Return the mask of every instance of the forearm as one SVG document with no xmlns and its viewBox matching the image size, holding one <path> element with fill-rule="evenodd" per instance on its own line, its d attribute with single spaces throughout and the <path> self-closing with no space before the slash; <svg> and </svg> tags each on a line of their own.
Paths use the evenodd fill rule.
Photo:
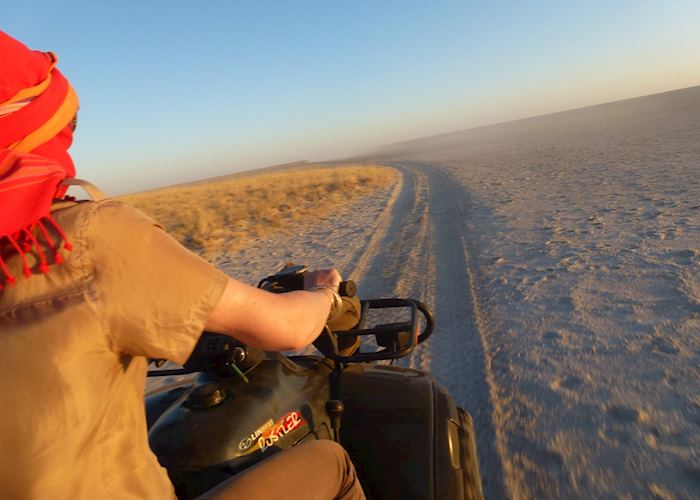
<svg viewBox="0 0 700 500">
<path fill-rule="evenodd" d="M 328 317 L 332 301 L 331 297 L 324 290 L 312 291 L 298 291 L 282 294 L 275 294 L 246 285 L 231 279 L 207 323 L 206 330 L 229 335 L 250 346 L 272 350 L 283 350 L 300 349 L 310 344 L 322 330 Z"/>
</svg>

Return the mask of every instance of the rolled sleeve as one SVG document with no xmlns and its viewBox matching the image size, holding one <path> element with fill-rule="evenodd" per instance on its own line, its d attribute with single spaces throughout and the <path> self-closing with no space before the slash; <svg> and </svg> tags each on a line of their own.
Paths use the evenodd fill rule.
<svg viewBox="0 0 700 500">
<path fill-rule="evenodd" d="M 91 251 L 94 275 L 98 292 L 97 305 L 104 319 L 109 342 L 114 350 L 134 355 L 167 359 L 182 364 L 188 358 L 200 336 L 209 317 L 222 295 L 228 281 L 227 275 L 181 245 L 147 216 L 125 203 L 113 200 L 102 201 L 91 224 Z"/>
</svg>

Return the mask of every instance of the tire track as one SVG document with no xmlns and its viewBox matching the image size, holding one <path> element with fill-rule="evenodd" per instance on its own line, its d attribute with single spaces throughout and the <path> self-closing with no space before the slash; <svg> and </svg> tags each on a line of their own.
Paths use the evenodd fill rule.
<svg viewBox="0 0 700 500">
<path fill-rule="evenodd" d="M 485 494 L 489 498 L 509 498 L 504 479 L 502 461 L 503 453 L 502 440 L 494 424 L 497 420 L 492 399 L 492 384 L 486 351 L 484 322 L 480 313 L 476 292 L 476 283 L 463 227 L 464 216 L 459 204 L 460 190 L 443 172 L 429 165 L 401 163 L 389 165 L 400 170 L 403 177 L 402 187 L 391 208 L 391 220 L 384 231 L 373 238 L 363 254 L 353 275 L 361 283 L 363 297 L 397 296 L 416 298 L 425 302 L 434 310 L 436 318 L 436 332 L 427 343 L 419 346 L 410 358 L 402 364 L 431 372 L 442 385 L 454 396 L 457 403 L 473 415 Z"/>
<path fill-rule="evenodd" d="M 345 270 L 349 270 L 348 276 L 358 282 L 362 282 L 364 287 L 363 279 L 365 271 L 369 267 L 369 263 L 379 251 L 384 238 L 393 218 L 394 208 L 397 200 L 404 190 L 404 178 L 399 171 L 399 179 L 390 196 L 382 213 L 376 220 L 374 230 L 366 246 L 340 267 Z"/>
<path fill-rule="evenodd" d="M 432 373 L 455 397 L 460 405 L 469 410 L 473 417 L 485 496 L 489 498 L 512 498 L 512 492 L 507 490 L 509 482 L 504 475 L 504 440 L 498 426 L 500 410 L 495 401 L 487 344 L 487 327 L 479 305 L 474 268 L 467 237 L 463 230 L 466 217 L 459 203 L 462 192 L 450 178 L 437 168 L 427 165 L 419 165 L 427 173 L 433 192 L 431 202 L 433 218 L 433 239 L 436 243 L 436 261 L 440 263 L 436 275 L 436 313 L 438 334 L 433 341 L 433 357 L 435 361 L 431 366 Z"/>
<path fill-rule="evenodd" d="M 381 232 L 375 233 L 363 254 L 358 260 L 359 264 L 352 274 L 353 279 L 361 283 L 362 296 L 375 298 L 396 296 L 416 298 L 425 301 L 431 308 L 433 296 L 432 287 L 433 280 L 417 275 L 426 271 L 431 274 L 430 258 L 426 259 L 431 253 L 428 235 L 430 231 L 428 208 L 429 186 L 424 174 L 413 169 L 395 166 L 400 171 L 402 179 L 401 189 L 391 207 L 390 219 L 385 220 L 383 229 L 381 224 L 376 225 Z M 430 346 L 420 345 L 409 359 L 401 360 L 400 364 L 428 371 L 430 364 Z M 368 341 L 368 347 L 374 347 L 372 341 Z"/>
</svg>

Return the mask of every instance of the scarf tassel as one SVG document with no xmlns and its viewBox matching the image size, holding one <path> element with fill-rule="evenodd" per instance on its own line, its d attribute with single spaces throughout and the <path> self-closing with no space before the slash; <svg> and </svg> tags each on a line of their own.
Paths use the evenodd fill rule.
<svg viewBox="0 0 700 500">
<path fill-rule="evenodd" d="M 49 271 L 49 266 L 54 264 L 59 265 L 64 262 L 64 258 L 60 251 L 60 246 L 53 241 L 44 223 L 40 219 L 12 235 L 0 236 L 0 244 L 4 237 L 19 255 L 22 262 L 22 272 L 26 278 L 31 277 L 32 271 L 29 265 L 26 254 L 33 251 L 39 258 L 38 271 L 44 274 Z M 0 256 L 0 272 L 4 277 L 4 281 L 0 283 L 0 291 L 6 286 L 11 286 L 18 282 L 16 278 L 9 270 L 1 254 Z M 73 247 L 60 226 L 51 215 L 43 217 L 57 232 L 63 243 L 62 247 L 67 251 L 71 251 Z M 46 255 L 42 249 L 37 237 L 32 232 L 35 227 L 39 228 L 41 235 L 52 253 L 52 263 L 48 262 Z"/>
</svg>

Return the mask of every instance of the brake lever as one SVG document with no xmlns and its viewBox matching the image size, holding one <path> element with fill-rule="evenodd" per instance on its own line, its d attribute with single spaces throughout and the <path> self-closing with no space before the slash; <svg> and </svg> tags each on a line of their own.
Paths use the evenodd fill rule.
<svg viewBox="0 0 700 500">
<path fill-rule="evenodd" d="M 282 293 L 291 291 L 304 289 L 304 277 L 308 270 L 308 267 L 303 265 L 289 265 L 277 273 L 262 279 L 258 284 L 258 288 L 263 288 L 275 293 Z"/>
</svg>

